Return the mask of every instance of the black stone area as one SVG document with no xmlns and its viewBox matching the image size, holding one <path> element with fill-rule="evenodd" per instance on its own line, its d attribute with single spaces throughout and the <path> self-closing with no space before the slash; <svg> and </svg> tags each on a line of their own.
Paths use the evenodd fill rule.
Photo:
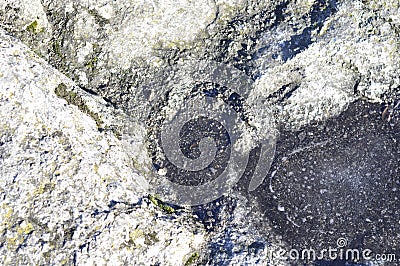
<svg viewBox="0 0 400 266">
<path fill-rule="evenodd" d="M 287 242 L 289 247 L 301 251 L 305 249 L 314 249 L 319 255 L 323 249 L 336 248 L 345 252 L 349 249 L 357 249 L 360 253 L 359 259 L 351 255 L 343 255 L 341 263 L 353 261 L 364 262 L 361 252 L 368 249 L 372 251 L 371 256 L 378 254 L 396 254 L 396 258 L 400 259 L 400 125 L 399 114 L 393 116 L 389 122 L 382 118 L 382 109 L 380 105 L 362 102 L 353 103 L 342 115 L 325 122 L 308 126 L 297 132 L 282 132 L 277 145 L 276 157 L 269 173 L 262 186 L 254 194 L 265 218 Z M 344 246 L 336 246 L 339 238 L 345 239 Z M 330 265 L 328 260 L 323 259 L 317 265 Z"/>
<path fill-rule="evenodd" d="M 222 124 L 215 120 L 204 117 L 200 117 L 189 121 L 185 124 L 179 133 L 179 143 L 181 151 L 187 158 L 196 159 L 200 157 L 201 153 L 199 146 L 201 140 L 207 137 L 212 138 L 217 149 L 214 159 L 205 169 L 197 171 L 190 171 L 176 167 L 175 165 L 167 160 L 163 164 L 170 172 L 166 175 L 170 181 L 180 185 L 193 186 L 202 185 L 213 180 L 220 175 L 225 169 L 229 161 L 231 149 L 229 134 L 223 126 Z"/>
</svg>

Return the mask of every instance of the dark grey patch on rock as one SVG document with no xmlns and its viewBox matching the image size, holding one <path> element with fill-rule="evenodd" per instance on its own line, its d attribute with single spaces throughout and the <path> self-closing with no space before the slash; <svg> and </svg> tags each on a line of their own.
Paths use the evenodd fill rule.
<svg viewBox="0 0 400 266">
<path fill-rule="evenodd" d="M 344 248 L 369 249 L 375 253 L 396 253 L 399 257 L 400 221 L 400 212 L 398 207 L 400 203 L 400 118 L 396 116 L 389 122 L 381 120 L 381 106 L 360 101 L 352 105 L 344 113 L 324 123 L 320 123 L 305 127 L 298 132 L 283 132 L 277 145 L 276 158 L 262 188 L 256 191 L 261 211 L 267 220 L 273 224 L 274 229 L 286 239 L 290 247 L 298 249 L 313 248 L 318 251 L 330 247 L 335 248 L 337 239 L 342 237 L 348 239 L 348 245 Z"/>
</svg>

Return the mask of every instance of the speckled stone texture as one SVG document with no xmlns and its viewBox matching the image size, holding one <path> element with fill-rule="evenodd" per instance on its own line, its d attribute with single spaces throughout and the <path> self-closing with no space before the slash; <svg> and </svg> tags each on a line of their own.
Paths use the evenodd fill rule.
<svg viewBox="0 0 400 266">
<path fill-rule="evenodd" d="M 1 159 L 0 163 L 1 223 L 0 227 L 1 237 L 0 261 L 2 265 L 27 265 L 48 264 L 52 265 L 93 264 L 121 264 L 125 261 L 132 261 L 137 264 L 161 263 L 165 265 L 183 264 L 203 243 L 205 236 L 203 227 L 191 218 L 191 214 L 184 211 L 168 214 L 147 199 L 145 183 L 142 175 L 135 168 L 123 145 L 112 130 L 100 130 L 98 126 L 107 124 L 107 118 L 96 118 L 106 122 L 98 124 L 89 114 L 103 110 L 103 115 L 107 113 L 105 101 L 83 92 L 74 92 L 77 88 L 72 81 L 40 59 L 25 46 L 1 31 L 0 42 L 0 97 Z M 77 106 L 60 97 L 60 85 L 68 91 L 64 95 L 73 95 L 75 99 L 81 99 L 90 111 L 82 112 L 82 105 Z"/>
<path fill-rule="evenodd" d="M 276 252 L 296 246 L 314 245 L 318 248 L 340 236 L 346 237 L 352 247 L 370 247 L 383 252 L 398 251 L 400 215 L 396 207 L 399 203 L 398 104 L 400 97 L 400 5 L 398 0 L 306 0 L 273 0 L 269 1 L 237 0 L 164 1 L 152 0 L 93 1 L 25 0 L 0 0 L 0 264 L 12 265 L 41 264 L 90 265 L 94 264 L 181 265 L 192 263 L 211 265 L 290 265 L 291 261 L 280 258 Z M 255 82 L 248 98 L 249 103 L 266 102 L 270 105 L 279 131 L 276 158 L 262 186 L 252 194 L 236 188 L 232 194 L 212 203 L 190 209 L 166 205 L 155 197 L 149 197 L 148 174 L 152 167 L 146 147 L 146 128 L 140 118 L 142 102 L 135 100 L 137 89 L 146 81 L 161 77 L 160 72 L 183 63 L 188 59 L 217 61 L 240 69 Z M 368 265 L 384 264 L 371 260 Z"/>
</svg>

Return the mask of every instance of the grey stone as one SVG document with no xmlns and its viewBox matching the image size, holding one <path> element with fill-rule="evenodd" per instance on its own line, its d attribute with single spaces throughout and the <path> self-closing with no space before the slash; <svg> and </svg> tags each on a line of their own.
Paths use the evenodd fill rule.
<svg viewBox="0 0 400 266">
<path fill-rule="evenodd" d="M 133 161 L 112 125 L 116 125 L 119 115 L 103 100 L 82 91 L 68 78 L 50 66 L 18 41 L 1 31 L 0 36 L 0 55 L 2 63 L 0 67 L 0 137 L 1 150 L 0 165 L 1 223 L 0 227 L 1 237 L 0 260 L 2 265 L 67 264 L 122 264 L 126 261 L 133 261 L 137 264 L 160 263 L 164 265 L 183 264 L 194 252 L 198 251 L 205 238 L 204 229 L 185 210 L 170 214 L 147 199 L 148 188 L 142 174 L 133 167 Z"/>
<path fill-rule="evenodd" d="M 0 5 L 0 24 L 3 29 L 26 44 L 31 50 L 2 32 L 0 77 L 1 81 L 1 150 L 2 240 L 1 253 L 5 262 L 27 264 L 93 263 L 119 260 L 145 264 L 182 264 L 195 252 L 201 251 L 200 261 L 209 264 L 285 264 L 275 256 L 279 248 L 286 250 L 292 245 L 319 245 L 307 239 L 306 235 L 322 229 L 315 241 L 327 241 L 339 236 L 341 228 L 353 245 L 379 245 L 391 250 L 398 242 L 398 213 L 394 207 L 398 202 L 398 156 L 394 140 L 398 141 L 395 106 L 400 96 L 399 5 L 398 0 L 342 1 L 223 1 L 108 1 L 45 1 L 1 0 Z M 240 69 L 256 82 L 248 98 L 248 103 L 267 102 L 271 107 L 281 135 L 274 164 L 261 189 L 250 195 L 242 191 L 228 200 L 215 218 L 214 230 L 206 233 L 187 209 L 171 216 L 152 203 L 147 198 L 146 179 L 153 166 L 146 145 L 144 121 L 138 121 L 143 103 L 135 99 L 138 89 L 145 81 L 162 77 L 159 72 L 184 63 L 186 59 L 215 60 Z M 321 199 L 326 196 L 337 205 L 347 204 L 346 199 L 362 202 L 366 207 L 357 207 L 354 211 L 336 206 L 329 213 L 329 202 Z M 330 168 L 346 185 L 333 186 L 327 174 Z M 299 210 L 298 201 L 303 196 L 309 198 L 310 212 Z M 391 205 L 378 212 L 374 196 Z M 317 171 L 322 180 L 305 185 Z M 309 216 L 314 220 L 298 229 L 297 225 Z M 366 113 L 359 111 L 360 105 L 366 105 Z M 335 213 L 340 214 L 338 222 L 331 216 Z M 383 173 L 395 176 L 388 181 Z M 249 168 L 258 161 L 252 157 Z M 379 165 L 387 166 L 381 171 L 376 170 Z M 348 161 L 339 155 L 345 151 Z M 363 151 L 377 156 L 364 156 Z M 381 215 L 387 220 L 380 225 Z M 332 218 L 335 226 L 327 225 Z"/>
</svg>

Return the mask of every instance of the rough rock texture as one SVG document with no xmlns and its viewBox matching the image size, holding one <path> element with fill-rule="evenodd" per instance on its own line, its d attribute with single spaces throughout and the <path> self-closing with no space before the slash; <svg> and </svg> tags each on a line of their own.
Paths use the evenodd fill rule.
<svg viewBox="0 0 400 266">
<path fill-rule="evenodd" d="M 95 91 L 129 111 L 129 97 L 145 77 L 151 77 L 155 71 L 186 57 L 207 58 L 233 64 L 257 79 L 257 88 L 254 94 L 270 98 L 271 102 L 276 103 L 277 121 L 285 121 L 285 127 L 296 128 L 315 120 L 322 120 L 338 114 L 356 99 L 365 98 L 377 102 L 389 102 L 388 96 L 399 87 L 398 70 L 399 7 L 397 1 L 273 1 L 261 4 L 250 1 L 206 1 L 198 2 L 179 1 L 121 1 L 116 3 L 105 1 L 46 1 L 40 3 L 21 1 L 3 1 L 0 11 L 3 19 L 3 27 L 25 41 L 36 52 L 87 90 Z"/>
<path fill-rule="evenodd" d="M 278 120 L 289 122 L 285 126 L 297 128 L 316 120 L 321 121 L 338 114 L 342 111 L 353 101 L 360 98 L 375 102 L 393 101 L 387 97 L 393 94 L 400 86 L 398 77 L 400 69 L 399 44 L 399 4 L 395 1 L 386 1 L 382 3 L 378 1 L 354 1 L 342 3 L 335 14 L 330 17 L 321 28 L 309 32 L 307 47 L 302 47 L 301 39 L 297 40 L 292 36 L 289 42 L 280 43 L 282 50 L 278 58 L 281 64 L 266 69 L 264 74 L 257 82 L 257 90 L 256 95 L 279 97 L 280 102 L 277 106 Z M 293 42 L 298 42 L 297 49 L 306 49 L 290 60 L 285 59 L 285 46 L 294 45 Z M 295 48 L 293 52 L 298 53 Z"/>
<path fill-rule="evenodd" d="M 286 265 L 285 256 L 280 257 L 279 255 L 285 247 L 285 243 L 280 236 L 275 234 L 271 229 L 263 220 L 262 215 L 254 208 L 249 208 L 250 204 L 248 199 L 239 193 L 235 193 L 230 197 L 224 198 L 209 205 L 204 208 L 195 209 L 196 216 L 201 217 L 209 231 L 208 250 L 205 257 L 200 264 L 209 265 L 224 265 L 228 264 L 233 265 Z M 263 228 L 263 230 L 258 229 Z"/>
<path fill-rule="evenodd" d="M 171 207 L 147 198 L 146 173 L 151 167 L 145 148 L 144 129 L 135 119 L 135 113 L 129 118 L 125 114 L 141 108 L 131 99 L 144 80 L 158 77 L 158 72 L 188 58 L 215 60 L 234 66 L 246 73 L 256 82 L 248 100 L 255 102 L 261 99 L 272 104 L 278 127 L 285 131 L 281 138 L 291 137 L 306 140 L 304 128 L 337 117 L 357 100 L 383 105 L 382 112 L 373 104 L 374 120 L 381 115 L 385 119 L 400 96 L 400 35 L 400 6 L 397 0 L 359 0 L 355 1 L 311 0 L 244 1 L 240 0 L 163 1 L 131 0 L 116 1 L 0 0 L 0 27 L 8 33 L 1 31 L 0 106 L 1 229 L 0 262 L 27 264 L 91 264 L 105 260 L 149 264 L 183 264 L 198 257 L 194 252 L 200 252 L 200 261 L 210 264 L 283 264 L 268 252 L 284 245 L 274 237 L 267 220 L 259 227 L 247 227 L 246 222 L 270 213 L 252 213 L 254 205 L 263 205 L 264 198 L 256 196 L 247 201 L 235 196 L 218 206 L 201 206 L 199 212 L 207 211 L 205 217 L 194 218 L 187 208 L 168 215 Z M 289 140 L 278 160 L 295 151 L 297 147 Z M 207 218 L 214 219 L 213 230 L 206 232 L 198 220 L 207 225 Z M 281 216 L 274 221 L 286 221 L 286 214 L 279 204 Z M 278 175 L 293 186 L 293 180 L 278 171 Z M 260 193 L 267 193 L 270 185 L 267 178 Z M 288 202 L 292 200 L 283 182 L 281 195 L 289 195 Z M 18 38 L 30 48 L 25 47 L 7 34 Z M 304 160 L 308 154 L 304 153 L 299 160 Z M 399 241 L 395 234 L 390 241 Z"/>
<path fill-rule="evenodd" d="M 157 69 L 172 63 L 183 53 L 188 50 L 203 49 L 203 43 L 213 30 L 207 28 L 216 26 L 228 21 L 247 6 L 246 1 L 178 1 L 121 1 L 117 2 L 107 1 L 44 1 L 43 4 L 37 3 L 32 11 L 27 1 L 3 1 L 2 13 L 4 27 L 30 45 L 33 50 L 45 58 L 53 65 L 86 88 L 95 91 L 108 98 L 115 103 L 124 104 L 126 109 L 129 104 L 129 94 L 134 92 L 135 88 L 145 76 L 151 75 Z M 261 4 L 257 9 L 263 8 Z"/>
<path fill-rule="evenodd" d="M 106 102 L 78 90 L 72 81 L 40 59 L 26 47 L 1 31 L 0 40 L 0 103 L 1 155 L 0 168 L 1 218 L 0 231 L 1 239 L 0 260 L 2 265 L 66 264 L 121 263 L 132 260 L 136 263 L 172 265 L 183 264 L 203 243 L 205 236 L 201 225 L 196 223 L 187 212 L 166 213 L 146 198 L 147 189 L 142 175 L 135 170 L 131 159 L 113 130 L 107 129 Z"/>
</svg>

